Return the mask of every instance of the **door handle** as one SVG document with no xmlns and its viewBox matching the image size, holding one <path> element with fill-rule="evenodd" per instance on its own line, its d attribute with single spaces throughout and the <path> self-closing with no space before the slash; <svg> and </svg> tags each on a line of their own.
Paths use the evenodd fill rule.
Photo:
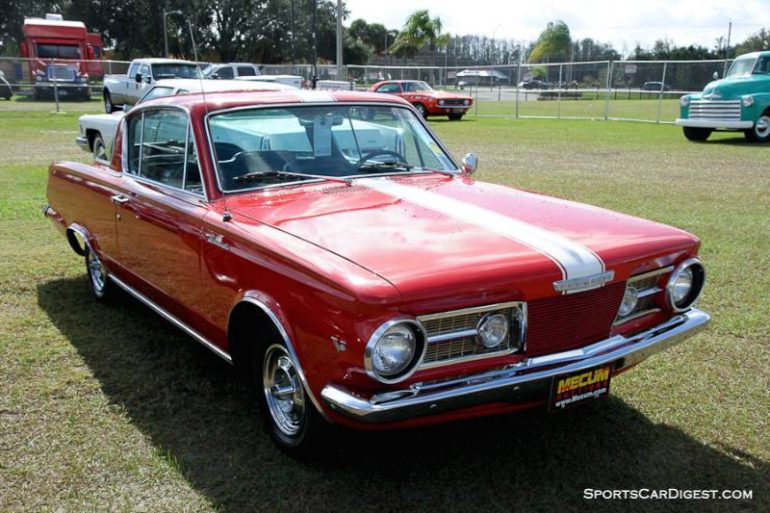
<svg viewBox="0 0 770 513">
<path fill-rule="evenodd" d="M 111 199 L 112 202 L 117 205 L 121 205 L 125 204 L 129 201 L 129 197 L 126 196 L 121 194 L 117 194 L 112 196 Z"/>
<path fill-rule="evenodd" d="M 224 237 L 221 235 L 209 232 L 204 232 L 204 237 L 207 242 L 220 248 L 225 250 L 229 250 L 229 244 L 224 241 Z"/>
</svg>

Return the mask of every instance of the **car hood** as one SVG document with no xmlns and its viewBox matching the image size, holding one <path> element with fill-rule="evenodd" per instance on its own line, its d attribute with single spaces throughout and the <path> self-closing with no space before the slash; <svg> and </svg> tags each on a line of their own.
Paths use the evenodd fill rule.
<svg viewBox="0 0 770 513">
<path fill-rule="evenodd" d="M 407 301 L 440 301 L 442 297 L 467 296 L 469 302 L 491 301 L 514 297 L 528 299 L 555 295 L 553 282 L 568 279 L 579 279 L 613 271 L 615 281 L 624 280 L 632 273 L 649 270 L 638 265 L 665 266 L 682 255 L 697 250 L 698 239 L 682 230 L 603 209 L 538 194 L 463 178 L 433 174 L 355 179 L 350 185 L 325 182 L 244 194 L 228 198 L 228 207 L 235 217 L 239 215 L 264 223 L 326 249 L 377 274 L 395 286 Z"/>
<path fill-rule="evenodd" d="M 462 94 L 439 90 L 434 91 L 434 96 L 438 99 L 455 99 L 459 98 L 464 99 L 470 99 L 470 96 Z"/>
<path fill-rule="evenodd" d="M 723 100 L 740 99 L 741 95 L 752 94 L 766 90 L 770 82 L 770 76 L 766 75 L 752 74 L 746 74 L 733 77 L 712 81 L 706 85 L 699 97 L 709 97 L 715 100 Z"/>
</svg>

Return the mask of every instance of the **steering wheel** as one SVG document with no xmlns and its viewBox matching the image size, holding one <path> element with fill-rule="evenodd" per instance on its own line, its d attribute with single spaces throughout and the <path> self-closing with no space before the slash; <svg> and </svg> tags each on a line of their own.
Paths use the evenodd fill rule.
<svg viewBox="0 0 770 513">
<path fill-rule="evenodd" d="M 387 150 L 381 149 L 383 150 L 376 150 L 368 153 L 362 156 L 357 162 L 356 167 L 360 167 L 366 162 L 374 157 L 379 156 L 392 156 L 396 158 L 399 163 L 408 164 L 404 156 L 399 153 L 394 151 Z"/>
</svg>

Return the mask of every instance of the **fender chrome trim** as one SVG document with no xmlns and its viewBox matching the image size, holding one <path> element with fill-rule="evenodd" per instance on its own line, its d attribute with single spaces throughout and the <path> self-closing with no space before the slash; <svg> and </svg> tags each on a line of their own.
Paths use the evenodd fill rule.
<svg viewBox="0 0 770 513">
<path fill-rule="evenodd" d="M 211 342 L 202 335 L 175 316 L 135 289 L 113 275 L 108 273 L 108 278 L 121 288 L 154 311 L 166 320 L 170 322 L 221 358 L 231 364 L 233 363 L 230 355 Z"/>
<path fill-rule="evenodd" d="M 416 383 L 404 389 L 390 390 L 366 398 L 342 386 L 331 384 L 324 387 L 320 395 L 332 411 L 364 423 L 385 423 L 441 413 L 491 402 L 515 403 L 547 398 L 552 379 L 557 376 L 615 362 L 615 372 L 636 365 L 650 356 L 669 348 L 702 330 L 711 320 L 710 314 L 697 309 L 691 309 L 659 325 L 629 337 L 617 335 L 580 349 L 525 359 L 518 363 L 490 371 L 432 383 Z"/>
</svg>

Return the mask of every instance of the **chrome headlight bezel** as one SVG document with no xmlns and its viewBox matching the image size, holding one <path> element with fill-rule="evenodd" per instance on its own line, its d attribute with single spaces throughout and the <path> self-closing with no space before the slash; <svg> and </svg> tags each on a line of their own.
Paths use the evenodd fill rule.
<svg viewBox="0 0 770 513">
<path fill-rule="evenodd" d="M 704 287 L 706 279 L 705 269 L 702 263 L 699 259 L 693 257 L 681 262 L 674 270 L 671 274 L 665 288 L 667 307 L 674 312 L 679 313 L 689 310 L 699 299 Z M 674 296 L 677 282 L 684 272 L 689 269 L 692 271 L 692 283 L 689 290 L 683 301 L 675 301 Z"/>
<path fill-rule="evenodd" d="M 750 107 L 754 104 L 754 100 L 755 101 L 753 96 L 747 95 L 748 96 L 743 96 L 741 99 L 741 105 L 744 107 Z"/>
<path fill-rule="evenodd" d="M 679 102 L 681 107 L 685 107 L 689 106 L 691 100 L 689 96 L 687 95 L 683 95 L 685 96 L 680 97 Z"/>
<path fill-rule="evenodd" d="M 364 365 L 367 375 L 373 379 L 382 383 L 388 384 L 397 383 L 405 380 L 412 376 L 418 368 L 424 357 L 427 347 L 427 335 L 423 327 L 416 319 L 408 318 L 396 318 L 388 321 L 379 326 L 371 336 L 366 346 L 364 354 Z M 412 331 L 415 341 L 415 347 L 411 359 L 404 369 L 393 375 L 383 375 L 375 368 L 374 361 L 374 355 L 377 345 L 391 329 L 401 325 L 405 325 Z"/>
<path fill-rule="evenodd" d="M 500 346 L 508 337 L 511 327 L 511 322 L 509 317 L 498 311 L 493 311 L 483 316 L 479 321 L 476 329 L 477 333 L 476 338 L 479 344 L 480 344 L 487 349 L 493 349 Z M 485 335 L 484 330 L 495 322 L 499 323 L 502 322 L 504 331 L 497 341 L 492 344 L 488 343 L 488 339 Z"/>
</svg>

